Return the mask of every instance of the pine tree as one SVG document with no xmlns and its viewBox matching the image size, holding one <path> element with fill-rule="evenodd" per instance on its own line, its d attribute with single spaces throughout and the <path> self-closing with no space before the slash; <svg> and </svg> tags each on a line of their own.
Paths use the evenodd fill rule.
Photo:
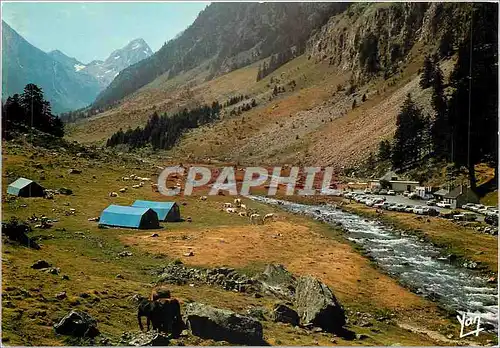
<svg viewBox="0 0 500 348">
<path fill-rule="evenodd" d="M 413 101 L 409 93 L 397 118 L 396 126 L 397 126 L 394 138 L 394 144 L 392 152 L 392 164 L 394 169 L 401 170 L 410 169 L 420 160 L 420 156 L 422 152 L 423 138 L 423 134 L 425 130 L 425 121 L 420 110 Z"/>
<path fill-rule="evenodd" d="M 392 151 L 390 142 L 388 141 L 390 140 L 382 140 L 379 144 L 379 148 L 377 158 L 378 156 L 378 160 L 382 162 L 387 160 L 390 159 L 391 155 L 391 151 Z"/>
<path fill-rule="evenodd" d="M 423 90 L 431 86 L 434 69 L 433 63 L 430 57 L 426 56 L 424 60 L 423 68 L 423 72 L 421 76 L 420 82 L 420 86 Z"/>
<path fill-rule="evenodd" d="M 443 75 L 438 63 L 436 64 L 432 81 L 432 104 L 435 114 L 434 120 L 431 127 L 431 135 L 432 147 L 434 152 L 434 156 L 438 158 L 443 158 L 450 154 L 451 129 L 447 115 L 447 102 L 444 94 Z"/>
<path fill-rule="evenodd" d="M 490 23 L 498 23 L 498 5 L 490 3 L 472 3 L 473 18 L 471 31 L 458 49 L 458 59 L 451 77 L 450 85 L 455 89 L 449 101 L 448 115 L 452 129 L 452 144 L 453 162 L 458 166 L 466 166 L 469 171 L 469 177 L 471 188 L 475 190 L 476 184 L 474 165 L 482 161 L 488 161 L 495 169 L 497 175 L 498 159 L 498 39 L 497 26 Z"/>
</svg>

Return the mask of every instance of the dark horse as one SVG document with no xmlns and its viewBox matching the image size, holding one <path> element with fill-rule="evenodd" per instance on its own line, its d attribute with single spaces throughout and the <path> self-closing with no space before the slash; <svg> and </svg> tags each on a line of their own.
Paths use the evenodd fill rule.
<svg viewBox="0 0 500 348">
<path fill-rule="evenodd" d="M 150 324 L 152 324 L 152 329 L 167 333 L 171 333 L 173 337 L 178 337 L 183 329 L 183 324 L 181 314 L 179 301 L 174 298 L 162 298 L 153 300 L 142 298 L 139 302 L 137 315 L 139 326 L 142 332 L 144 330 L 141 319 L 144 315 L 147 319 L 147 329 L 149 332 Z"/>
</svg>

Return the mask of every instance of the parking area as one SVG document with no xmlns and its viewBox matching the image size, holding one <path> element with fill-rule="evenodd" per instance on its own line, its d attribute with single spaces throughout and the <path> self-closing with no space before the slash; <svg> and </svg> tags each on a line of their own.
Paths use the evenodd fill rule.
<svg viewBox="0 0 500 348">
<path fill-rule="evenodd" d="M 353 193 L 360 194 L 364 195 L 365 197 L 372 198 L 380 198 L 385 199 L 385 202 L 397 204 L 400 204 L 412 206 L 420 206 L 424 207 L 433 208 L 440 213 L 442 212 L 446 213 L 451 211 L 451 209 L 444 208 L 433 205 L 434 206 L 427 206 L 426 200 L 418 199 L 411 199 L 400 194 L 393 195 L 388 195 L 364 194 L 364 190 L 354 190 Z M 480 222 L 484 222 L 484 215 L 473 213 L 476 217 L 476 221 Z M 465 210 L 459 209 L 455 209 L 464 212 L 470 212 Z"/>
</svg>

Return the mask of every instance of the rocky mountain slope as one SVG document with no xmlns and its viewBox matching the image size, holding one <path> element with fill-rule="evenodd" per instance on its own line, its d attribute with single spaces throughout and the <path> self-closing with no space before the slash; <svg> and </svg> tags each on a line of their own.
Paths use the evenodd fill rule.
<svg viewBox="0 0 500 348">
<path fill-rule="evenodd" d="M 132 41 L 125 46 L 112 52 L 108 58 L 104 61 L 95 60 L 82 68 L 81 71 L 89 74 L 95 77 L 103 88 L 107 87 L 119 73 L 119 72 L 128 67 L 135 64 L 144 59 L 154 54 L 148 44 L 141 38 Z"/>
<path fill-rule="evenodd" d="M 6 98 L 7 96 L 22 92 L 26 84 L 35 83 L 43 89 L 45 96 L 51 103 L 53 112 L 61 112 L 85 106 L 92 102 L 99 91 L 98 82 L 92 76 L 85 74 L 80 74 L 73 69 L 68 68 L 69 59 L 61 59 L 61 54 L 54 52 L 48 54 L 33 46 L 12 29 L 9 25 L 2 21 L 2 64 L 3 68 L 2 85 L 2 97 Z"/>
<path fill-rule="evenodd" d="M 84 64 L 75 58 L 69 57 L 60 51 L 56 50 L 46 53 L 33 46 L 12 29 L 7 23 L 2 22 L 2 32 L 3 48 L 2 57 L 4 69 L 2 83 L 3 97 L 22 92 L 25 85 L 29 83 L 35 83 L 43 89 L 46 97 L 51 103 L 53 112 L 60 113 L 84 107 L 92 103 L 100 91 L 106 87 L 121 70 L 136 63 L 152 54 L 151 49 L 143 39 L 137 39 L 132 41 L 123 48 L 113 51 L 105 61 L 94 61 L 88 64 Z"/>
<path fill-rule="evenodd" d="M 260 81 L 255 82 L 260 65 L 269 63 L 269 57 L 212 79 L 208 63 L 178 74 L 173 79 L 168 72 L 123 99 L 121 104 L 73 127 L 71 137 L 77 140 L 102 142 L 119 128 L 142 126 L 153 111 L 171 113 L 180 108 L 218 101 L 223 102 L 236 95 L 244 94 L 257 101 L 257 106 L 238 115 L 231 115 L 231 111 L 243 106 L 243 102 L 224 108 L 221 121 L 188 132 L 171 152 L 176 156 L 240 161 L 240 163 L 296 163 L 330 165 L 341 167 L 356 167 L 366 159 L 371 151 L 376 152 L 379 141 L 391 138 L 396 127 L 396 118 L 407 94 L 411 92 L 412 97 L 428 116 L 432 116 L 430 90 L 422 90 L 419 85 L 419 72 L 425 55 L 437 53 L 442 55 L 441 67 L 447 77 L 455 64 L 453 52 L 464 37 L 469 24 L 470 4 L 413 3 L 409 4 L 395 3 L 352 4 L 347 10 L 330 17 L 327 22 L 308 38 L 304 54 L 287 63 Z M 451 39 L 447 41 L 450 52 L 444 52 L 443 41 L 451 33 Z M 128 87 L 138 82 L 129 74 Z M 121 81 L 119 75 L 105 94 Z M 276 85 L 282 92 L 272 93 Z"/>
<path fill-rule="evenodd" d="M 210 77 L 231 71 L 259 60 L 272 54 L 295 47 L 300 51 L 311 31 L 322 25 L 330 16 L 348 7 L 347 3 L 244 3 L 240 4 L 214 3 L 201 12 L 193 24 L 181 33 L 179 37 L 170 41 L 151 57 L 132 67 L 123 71 L 97 99 L 93 106 L 101 107 L 117 101 L 132 93 L 161 75 L 167 73 L 169 78 L 196 67 L 209 60 Z"/>
</svg>

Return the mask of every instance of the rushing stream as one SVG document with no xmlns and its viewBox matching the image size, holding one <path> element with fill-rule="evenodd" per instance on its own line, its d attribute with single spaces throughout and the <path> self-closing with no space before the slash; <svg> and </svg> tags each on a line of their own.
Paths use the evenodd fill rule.
<svg viewBox="0 0 500 348">
<path fill-rule="evenodd" d="M 346 231 L 345 237 L 351 241 L 362 246 L 367 253 L 371 256 L 382 269 L 418 294 L 426 297 L 441 304 L 445 308 L 459 312 L 474 313 L 481 316 L 481 323 L 488 323 L 497 329 L 498 313 L 498 291 L 496 287 L 488 286 L 487 280 L 476 275 L 472 271 L 452 265 L 448 260 L 443 258 L 439 249 L 428 243 L 420 241 L 416 236 L 396 231 L 376 221 L 366 219 L 355 214 L 345 212 L 330 205 L 306 205 L 257 196 L 252 196 L 248 198 L 264 203 L 276 205 L 289 212 L 304 214 L 318 220 L 331 224 L 341 223 Z"/>
</svg>

